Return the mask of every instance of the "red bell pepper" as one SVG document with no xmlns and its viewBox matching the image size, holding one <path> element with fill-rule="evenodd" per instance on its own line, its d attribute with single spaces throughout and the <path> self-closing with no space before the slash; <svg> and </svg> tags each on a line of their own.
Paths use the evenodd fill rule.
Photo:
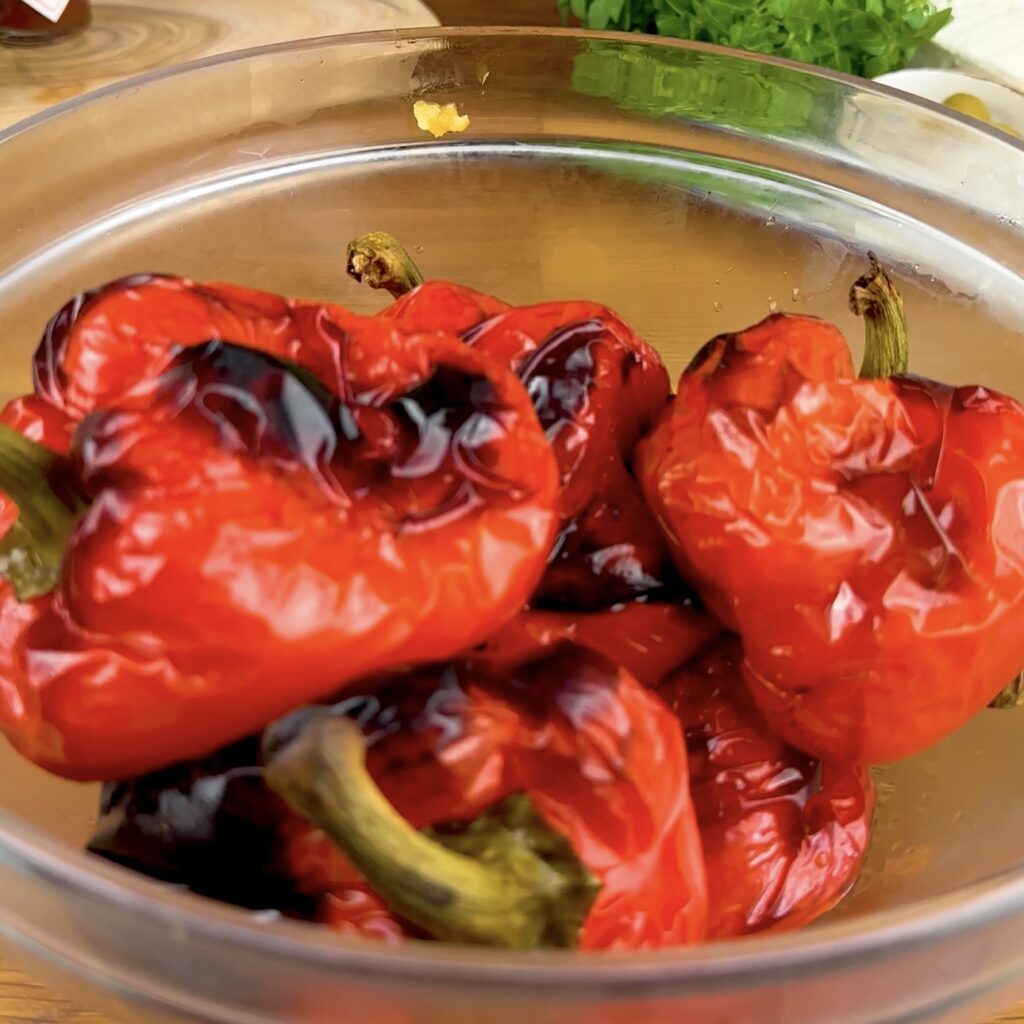
<svg viewBox="0 0 1024 1024">
<path fill-rule="evenodd" d="M 672 408 L 638 451 L 636 466 L 648 500 L 664 526 L 679 568 L 721 620 L 742 636 L 747 683 L 772 727 L 794 745 L 821 758 L 875 763 L 912 755 L 949 734 L 987 704 L 1024 665 L 1024 406 L 988 387 L 953 387 L 907 375 L 902 306 L 878 267 L 856 290 L 869 325 L 864 377 L 857 379 L 844 338 L 834 326 L 805 316 L 776 315 L 742 333 L 721 336 L 706 344 L 683 375 Z"/>
<path fill-rule="evenodd" d="M 316 832 L 290 831 L 292 862 L 304 890 L 345 894 L 361 875 L 396 916 L 441 939 L 519 948 L 553 944 L 588 949 L 654 948 L 698 941 L 705 932 L 705 877 L 687 781 L 687 758 L 678 721 L 653 694 L 600 656 L 567 646 L 495 677 L 465 662 L 368 685 L 366 695 L 334 709 L 304 709 L 270 727 L 264 739 L 267 784 L 341 848 L 335 853 Z M 359 930 L 359 913 L 345 924 Z"/>
<path fill-rule="evenodd" d="M 343 403 L 308 376 L 260 352 L 215 342 L 178 352 L 164 374 L 88 417 L 77 430 L 74 456 L 86 509 L 78 522 L 42 483 L 52 477 L 51 455 L 6 430 L 0 484 L 22 509 L 17 531 L 36 529 L 49 584 L 36 572 L 22 576 L 11 558 L 38 554 L 19 531 L 4 563 L 26 603 L 5 587 L 0 600 L 0 726 L 25 755 L 57 773 L 81 779 L 121 778 L 199 755 L 252 732 L 298 703 L 323 698 L 349 680 L 396 665 L 446 659 L 479 642 L 516 613 L 543 571 L 556 519 L 557 469 L 526 393 L 513 374 L 449 336 L 408 338 L 422 375 L 414 388 L 381 390 L 376 405 Z"/>
<path fill-rule="evenodd" d="M 855 883 L 867 849 L 875 792 L 869 768 L 832 761 L 819 762 L 786 745 L 767 728 L 747 694 L 740 669 L 742 651 L 736 638 L 728 638 L 662 683 L 656 691 L 679 717 L 685 731 L 690 759 L 691 789 L 702 839 L 708 880 L 708 937 L 721 939 L 764 931 L 800 928 L 831 909 Z"/>
<path fill-rule="evenodd" d="M 422 282 L 422 276 L 399 244 L 388 236 L 377 233 L 351 243 L 348 268 L 360 281 L 367 278 L 366 266 L 373 266 L 370 283 L 401 296 L 384 314 L 408 331 L 442 327 L 515 369 L 527 387 L 558 460 L 562 483 L 560 510 L 563 525 L 552 552 L 552 561 L 534 601 L 581 609 L 599 608 L 674 585 L 663 539 L 629 468 L 634 447 L 667 403 L 670 389 L 667 373 L 657 353 L 611 310 L 592 302 L 553 302 L 514 308 L 492 297 L 445 282 Z"/>
</svg>

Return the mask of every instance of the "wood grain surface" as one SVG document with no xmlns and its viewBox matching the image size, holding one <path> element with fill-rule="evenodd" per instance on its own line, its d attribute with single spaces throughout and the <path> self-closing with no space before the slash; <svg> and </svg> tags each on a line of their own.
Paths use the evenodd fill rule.
<svg viewBox="0 0 1024 1024">
<path fill-rule="evenodd" d="M 111 1024 L 106 1019 L 71 1005 L 10 967 L 0 963 L 0 1024 Z M 517 24 L 558 25 L 555 0 L 434 0 L 430 5 L 443 24 Z M 0 128 L 6 115 L 9 120 L 15 105 L 13 81 L 8 81 L 10 62 L 0 65 Z M 284 5 L 274 0 L 244 0 L 251 8 L 265 2 L 279 15 L 283 8 L 303 8 L 322 11 L 326 3 L 294 0 Z M 989 1024 L 1024 1024 L 1024 1004 L 993 1019 Z M 214 1 L 204 5 L 204 10 L 211 13 L 217 11 L 218 3 Z M 146 6 L 147 0 L 132 0 L 136 9 Z M 54 94 L 51 103 L 66 97 Z M 416 5 L 410 1 L 407 10 L 412 11 Z"/>
<path fill-rule="evenodd" d="M 51 106 L 126 77 L 236 49 L 322 35 L 433 25 L 435 18 L 422 0 L 303 0 L 296 2 L 275 0 L 94 0 L 94 21 L 89 31 L 45 46 L 11 47 L 0 50 L 0 129 Z"/>
</svg>

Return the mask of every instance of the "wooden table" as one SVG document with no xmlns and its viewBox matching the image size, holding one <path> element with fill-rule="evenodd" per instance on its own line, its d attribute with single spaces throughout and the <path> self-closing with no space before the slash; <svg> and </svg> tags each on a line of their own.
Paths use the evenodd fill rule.
<svg viewBox="0 0 1024 1024">
<path fill-rule="evenodd" d="M 16 971 L 0 964 L 0 1024 L 111 1024 L 106 1019 L 74 1007 Z M 444 24 L 517 24 L 558 25 L 558 17 L 554 0 L 428 0 Z M 996 1018 L 989 1024 L 1024 1024 L 1024 1002 L 1016 1008 Z"/>
</svg>

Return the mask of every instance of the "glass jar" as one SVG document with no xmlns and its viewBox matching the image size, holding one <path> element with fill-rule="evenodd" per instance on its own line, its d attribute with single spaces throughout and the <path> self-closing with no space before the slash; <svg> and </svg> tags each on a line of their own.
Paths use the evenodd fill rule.
<svg viewBox="0 0 1024 1024">
<path fill-rule="evenodd" d="M 69 0 L 61 11 L 61 0 L 36 0 L 31 5 L 23 0 L 0 0 L 0 44 L 37 44 L 57 40 L 85 29 L 91 22 L 91 0 Z"/>
</svg>

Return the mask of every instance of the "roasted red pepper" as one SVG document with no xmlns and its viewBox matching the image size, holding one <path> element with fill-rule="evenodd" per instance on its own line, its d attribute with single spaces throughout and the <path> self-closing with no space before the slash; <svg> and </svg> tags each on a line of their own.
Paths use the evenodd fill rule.
<svg viewBox="0 0 1024 1024">
<path fill-rule="evenodd" d="M 353 881 L 353 862 L 392 911 L 438 938 L 505 946 L 564 945 L 586 949 L 663 947 L 698 941 L 705 933 L 705 883 L 702 857 L 687 782 L 687 759 L 679 723 L 659 699 L 599 655 L 564 646 L 509 673 L 492 676 L 464 662 L 399 678 L 333 710 L 305 709 L 271 727 L 264 739 L 267 783 L 343 848 L 340 856 L 313 833 L 292 832 L 293 856 L 307 891 L 348 893 Z"/>
<path fill-rule="evenodd" d="M 746 680 L 771 726 L 798 748 L 827 759 L 881 762 L 914 754 L 950 733 L 988 703 L 1024 665 L 1024 408 L 1012 399 L 981 386 L 952 387 L 913 377 L 880 375 L 906 368 L 906 341 L 898 298 L 879 268 L 857 287 L 870 323 L 864 374 L 875 379 L 857 379 L 846 344 L 836 328 L 808 317 L 774 316 L 741 334 L 719 336 L 702 349 L 683 376 L 672 409 L 638 451 L 637 470 L 649 502 L 664 525 L 680 570 L 717 615 L 743 637 Z"/>
<path fill-rule="evenodd" d="M 660 590 L 675 582 L 666 548 L 628 467 L 635 442 L 667 403 L 669 382 L 659 356 L 608 309 L 592 303 L 553 303 L 514 310 L 499 300 L 442 281 L 425 284 L 377 317 L 361 317 L 335 304 L 306 302 L 227 284 L 202 284 L 179 277 L 140 275 L 113 282 L 69 302 L 48 325 L 35 357 L 35 393 L 74 423 L 94 409 L 114 403 L 137 383 L 159 375 L 179 348 L 218 338 L 292 360 L 316 374 L 331 391 L 349 400 L 375 402 L 380 389 L 401 389 L 425 370 L 416 347 L 402 342 L 410 334 L 456 333 L 517 371 L 528 388 L 557 457 L 563 485 L 560 507 L 562 523 L 537 600 L 588 609 Z M 414 267 L 398 265 L 394 256 L 388 266 L 401 284 L 386 276 L 379 284 L 399 293 L 421 279 Z M 369 236 L 377 247 L 388 244 L 385 236 Z M 362 258 L 373 261 L 372 247 Z"/>
<path fill-rule="evenodd" d="M 655 686 L 673 670 L 696 655 L 722 631 L 720 624 L 708 614 L 686 600 L 671 604 L 633 602 L 604 611 L 582 613 L 526 609 L 469 655 L 475 662 L 485 664 L 494 672 L 534 656 L 541 650 L 569 641 L 601 654 L 627 671 L 646 686 Z"/>
<path fill-rule="evenodd" d="M 51 595 L 34 574 L 20 596 L 43 594 L 23 604 L 6 588 L 0 601 L 0 724 L 23 754 L 60 774 L 86 779 L 121 778 L 204 753 L 248 734 L 298 703 L 322 698 L 369 671 L 448 658 L 479 642 L 516 613 L 542 573 L 556 521 L 557 469 L 526 393 L 512 374 L 451 336 L 407 338 L 422 373 L 414 387 L 381 389 L 374 404 L 343 403 L 308 376 L 259 351 L 213 342 L 178 352 L 164 374 L 88 417 L 79 427 L 74 452 L 82 498 L 90 505 L 61 545 L 51 519 L 32 518 L 41 495 L 55 508 L 52 491 L 38 486 L 52 466 L 19 475 L 22 462 L 5 456 L 0 484 L 22 509 L 17 529 L 43 523 L 50 571 L 61 579 Z M 26 445 L 9 429 L 3 436 L 6 456 Z"/>
<path fill-rule="evenodd" d="M 402 297 L 382 314 L 409 331 L 441 328 L 461 335 L 467 343 L 492 355 L 516 371 L 528 389 L 560 465 L 562 527 L 552 553 L 552 562 L 534 600 L 579 609 L 598 608 L 664 589 L 673 582 L 666 546 L 629 467 L 634 446 L 666 405 L 670 392 L 667 373 L 657 353 L 608 308 L 591 302 L 560 302 L 513 308 L 489 296 L 444 282 L 429 281 L 401 294 L 423 278 L 396 241 L 385 235 L 372 235 L 351 244 L 348 269 L 361 280 L 367 278 L 366 265 L 377 265 L 370 282 Z M 352 269 L 357 256 L 361 270 Z"/>
<path fill-rule="evenodd" d="M 665 406 L 669 397 L 668 375 L 657 354 L 609 309 L 592 303 L 570 302 L 520 308 L 490 319 L 463 336 L 475 347 L 514 367 L 527 388 L 560 465 L 562 489 L 559 509 L 562 523 L 549 568 L 534 599 L 578 609 L 599 607 L 665 589 L 672 579 L 669 558 L 663 538 L 629 468 L 634 446 Z"/>
<path fill-rule="evenodd" d="M 813 760 L 775 737 L 761 719 L 745 688 L 740 669 L 742 653 L 737 639 L 728 638 L 664 682 L 656 691 L 678 715 L 684 727 L 690 759 L 691 789 L 703 844 L 708 882 L 708 938 L 728 938 L 756 932 L 800 928 L 832 908 L 854 884 L 867 849 L 875 793 L 869 769 L 845 763 Z"/>
</svg>

